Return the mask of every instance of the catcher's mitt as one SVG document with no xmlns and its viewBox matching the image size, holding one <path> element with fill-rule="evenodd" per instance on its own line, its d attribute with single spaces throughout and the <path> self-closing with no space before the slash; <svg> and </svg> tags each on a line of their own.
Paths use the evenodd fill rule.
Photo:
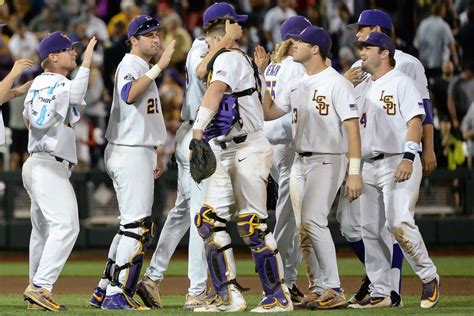
<svg viewBox="0 0 474 316">
<path fill-rule="evenodd" d="M 214 155 L 210 146 L 206 140 L 202 139 L 201 140 L 193 138 L 190 143 L 189 148 L 192 152 L 190 163 L 190 171 L 191 175 L 195 182 L 199 183 L 203 180 L 211 176 L 215 172 L 216 168 L 216 159 Z"/>
</svg>

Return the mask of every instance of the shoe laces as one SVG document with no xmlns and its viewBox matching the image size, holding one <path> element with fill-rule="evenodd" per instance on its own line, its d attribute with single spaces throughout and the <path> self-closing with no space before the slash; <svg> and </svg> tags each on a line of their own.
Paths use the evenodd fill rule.
<svg viewBox="0 0 474 316">
<path fill-rule="evenodd" d="M 338 294 L 339 293 L 332 289 L 326 289 L 321 295 L 319 299 L 323 301 L 326 300 L 334 298 L 338 295 Z"/>
<path fill-rule="evenodd" d="M 54 304 L 57 304 L 54 300 L 52 293 L 48 291 L 45 289 L 41 288 L 40 291 L 41 295 L 50 302 Z"/>
</svg>

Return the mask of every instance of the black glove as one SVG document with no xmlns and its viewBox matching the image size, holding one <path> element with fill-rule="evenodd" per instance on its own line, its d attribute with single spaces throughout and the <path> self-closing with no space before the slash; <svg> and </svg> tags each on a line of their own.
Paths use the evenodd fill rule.
<svg viewBox="0 0 474 316">
<path fill-rule="evenodd" d="M 201 140 L 193 138 L 190 143 L 189 148 L 192 152 L 190 163 L 190 171 L 191 175 L 195 182 L 199 183 L 203 180 L 211 176 L 215 172 L 216 168 L 216 159 L 212 150 L 210 146 L 206 140 L 202 139 Z"/>
</svg>

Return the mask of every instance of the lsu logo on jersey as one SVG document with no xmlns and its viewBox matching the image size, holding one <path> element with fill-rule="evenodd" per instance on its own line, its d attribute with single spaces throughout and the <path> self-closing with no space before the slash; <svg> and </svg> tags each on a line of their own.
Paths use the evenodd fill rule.
<svg viewBox="0 0 474 316">
<path fill-rule="evenodd" d="M 385 91 L 386 90 L 382 90 L 380 100 L 378 101 L 382 101 L 384 103 L 383 107 L 386 111 L 388 115 L 396 115 L 396 105 L 393 101 L 393 95 L 384 95 Z"/>
<path fill-rule="evenodd" d="M 326 96 L 317 95 L 317 90 L 314 91 L 313 99 L 312 99 L 316 104 L 315 106 L 321 116 L 327 116 L 329 113 L 329 107 L 330 105 L 325 102 Z"/>
</svg>

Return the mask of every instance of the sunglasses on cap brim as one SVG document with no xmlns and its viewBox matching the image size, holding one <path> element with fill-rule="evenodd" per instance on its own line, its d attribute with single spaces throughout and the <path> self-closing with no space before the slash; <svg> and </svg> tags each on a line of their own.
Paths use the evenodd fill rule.
<svg viewBox="0 0 474 316">
<path fill-rule="evenodd" d="M 133 36 L 140 35 L 142 34 L 139 34 L 151 28 L 161 27 L 158 21 L 154 19 L 152 19 L 147 21 L 139 27 Z"/>
</svg>

